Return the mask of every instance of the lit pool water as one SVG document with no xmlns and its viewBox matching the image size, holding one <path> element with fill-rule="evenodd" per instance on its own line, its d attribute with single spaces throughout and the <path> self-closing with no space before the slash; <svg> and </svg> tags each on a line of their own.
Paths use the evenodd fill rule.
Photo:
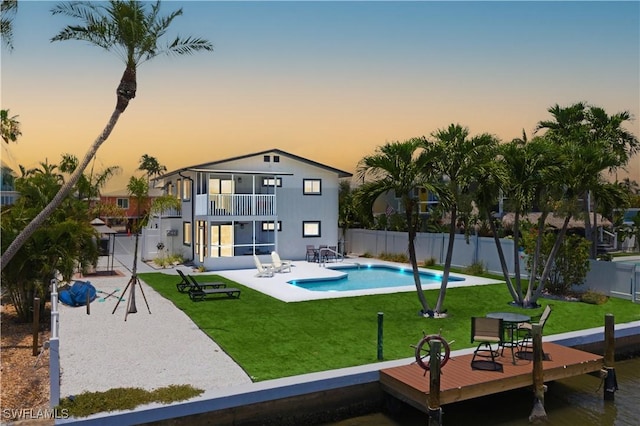
<svg viewBox="0 0 640 426">
<path fill-rule="evenodd" d="M 287 282 L 291 285 L 313 291 L 324 292 L 345 291 L 375 289 L 395 287 L 414 286 L 413 274 L 411 268 L 401 268 L 383 265 L 355 265 L 353 266 L 334 268 L 335 270 L 346 273 L 344 276 L 332 278 L 317 278 L 301 279 Z M 441 276 L 433 273 L 425 272 L 421 271 L 420 274 L 422 286 L 441 283 Z M 450 276 L 448 281 L 464 281 L 464 278 Z"/>
</svg>

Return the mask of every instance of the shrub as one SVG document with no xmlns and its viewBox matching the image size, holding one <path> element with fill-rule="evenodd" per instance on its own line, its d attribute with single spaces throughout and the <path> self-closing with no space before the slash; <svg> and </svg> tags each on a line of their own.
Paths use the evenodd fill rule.
<svg viewBox="0 0 640 426">
<path fill-rule="evenodd" d="M 382 252 L 378 257 L 379 259 L 392 262 L 403 263 L 408 263 L 409 261 L 408 257 L 406 254 L 402 253 L 397 254 L 391 253 L 386 253 Z"/>
<path fill-rule="evenodd" d="M 426 259 L 423 261 L 423 265 L 424 267 L 428 267 L 436 265 L 436 259 L 433 257 Z"/>
<path fill-rule="evenodd" d="M 581 294 L 580 300 L 585 303 L 597 305 L 601 305 L 607 302 L 609 298 L 607 295 L 595 291 L 589 290 Z"/>
<path fill-rule="evenodd" d="M 483 263 L 481 262 L 474 262 L 474 263 L 470 265 L 463 269 L 463 273 L 467 274 L 468 275 L 483 275 L 485 272 L 485 268 Z"/>
</svg>

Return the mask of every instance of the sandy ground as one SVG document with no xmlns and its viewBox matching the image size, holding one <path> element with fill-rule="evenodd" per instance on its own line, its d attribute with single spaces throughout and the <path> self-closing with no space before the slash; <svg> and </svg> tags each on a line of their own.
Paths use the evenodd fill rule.
<svg viewBox="0 0 640 426">
<path fill-rule="evenodd" d="M 61 371 L 61 398 L 87 391 L 103 391 L 119 387 L 138 387 L 150 390 L 168 385 L 190 384 L 197 388 L 208 390 L 223 388 L 252 382 L 247 374 L 210 338 L 193 323 L 185 314 L 143 282 L 136 285 L 135 297 L 137 313 L 129 313 L 125 321 L 131 287 L 127 289 L 123 299 L 118 305 L 118 299 L 123 293 L 131 276 L 125 269 L 120 276 L 98 277 L 89 276 L 81 279 L 91 282 L 98 291 L 97 297 L 90 305 L 90 314 L 84 307 L 71 307 L 60 304 L 60 320 L 59 324 Z M 147 309 L 142 291 L 146 297 L 151 313 Z M 114 291 L 114 296 L 105 297 Z"/>
</svg>

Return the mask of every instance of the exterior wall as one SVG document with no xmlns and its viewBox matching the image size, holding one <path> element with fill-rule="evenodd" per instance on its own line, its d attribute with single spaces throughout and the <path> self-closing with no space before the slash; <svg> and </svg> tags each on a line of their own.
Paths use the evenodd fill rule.
<svg viewBox="0 0 640 426">
<path fill-rule="evenodd" d="M 339 173 L 334 169 L 286 155 L 279 151 L 273 151 L 211 164 L 212 174 L 223 175 L 227 172 L 234 178 L 235 193 L 253 194 L 253 178 L 261 173 L 281 180 L 283 186 L 275 187 L 275 214 L 271 216 L 216 216 L 217 212 L 211 210 L 209 197 L 205 193 L 196 200 L 197 177 L 199 173 L 206 173 L 207 165 L 198 166 L 196 170 L 187 170 L 165 177 L 165 184 L 170 181 L 173 185 L 177 185 L 177 179 L 193 178 L 191 200 L 182 200 L 182 217 L 177 225 L 172 218 L 168 226 L 179 231 L 179 236 L 174 238 L 183 248 L 183 257 L 194 260 L 195 265 L 199 263 L 195 250 L 196 221 L 203 220 L 209 224 L 219 221 L 243 225 L 234 227 L 234 235 L 250 240 L 253 232 L 253 221 L 273 221 L 281 223 L 280 231 L 275 231 L 275 236 L 271 235 L 272 231 L 256 230 L 256 243 L 270 239 L 275 241 L 275 248 L 283 259 L 299 260 L 305 258 L 307 245 L 322 245 L 337 246 L 339 237 L 338 218 Z M 208 270 L 246 268 L 254 267 L 253 256 L 241 255 L 232 257 L 205 257 L 204 265 Z M 317 179 L 321 181 L 321 195 L 303 195 L 303 183 L 305 179 Z M 303 225 L 305 221 L 320 221 L 320 237 L 303 237 Z M 183 245 L 183 221 L 189 221 L 192 225 L 192 242 L 191 246 Z M 147 255 L 151 256 L 155 245 L 149 241 Z M 254 188 L 263 189 L 261 181 L 257 181 Z M 162 224 L 163 230 L 159 238 L 167 233 Z M 261 258 L 266 262 L 268 257 L 263 254 Z M 247 247 L 247 254 L 251 254 L 251 248 Z M 270 161 L 264 161 L 267 155 Z M 277 155 L 279 162 L 274 161 Z M 174 244 L 174 252 L 178 252 Z"/>
</svg>

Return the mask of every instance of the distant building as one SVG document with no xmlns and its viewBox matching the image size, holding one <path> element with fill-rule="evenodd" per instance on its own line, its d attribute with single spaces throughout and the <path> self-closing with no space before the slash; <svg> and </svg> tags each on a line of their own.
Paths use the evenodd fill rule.
<svg viewBox="0 0 640 426">
<path fill-rule="evenodd" d="M 142 211 L 139 215 L 135 197 L 131 196 L 126 189 L 120 189 L 105 193 L 100 194 L 100 202 L 103 204 L 110 204 L 115 205 L 124 211 L 124 217 L 116 217 L 108 216 L 100 217 L 108 226 L 119 232 L 128 232 L 133 224 L 142 216 L 147 212 Z M 159 188 L 149 188 L 149 206 L 154 199 L 162 195 L 163 189 Z"/>
</svg>

